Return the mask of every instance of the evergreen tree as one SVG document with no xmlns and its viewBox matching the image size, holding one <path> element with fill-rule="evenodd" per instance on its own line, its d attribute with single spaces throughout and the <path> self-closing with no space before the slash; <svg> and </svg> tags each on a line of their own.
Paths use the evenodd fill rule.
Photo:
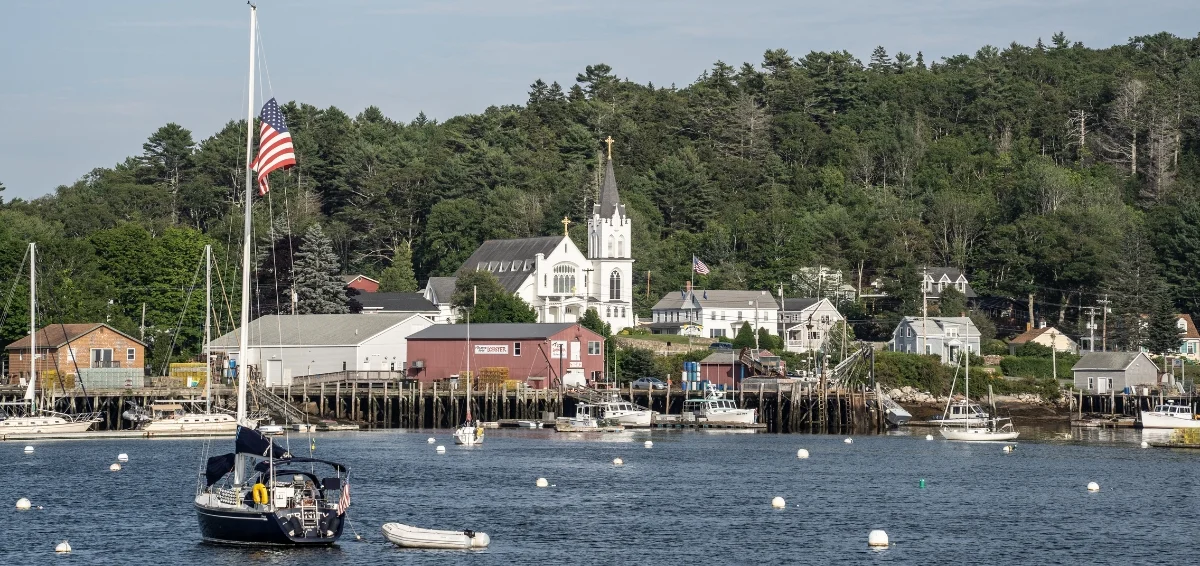
<svg viewBox="0 0 1200 566">
<path fill-rule="evenodd" d="M 886 50 L 883 46 L 877 46 L 873 51 L 868 68 L 873 71 L 883 73 L 890 72 L 893 68 L 892 61 Z"/>
<path fill-rule="evenodd" d="M 738 331 L 732 342 L 733 348 L 739 350 L 743 348 L 755 348 L 755 334 L 748 322 L 743 322 L 743 324 Z"/>
<path fill-rule="evenodd" d="M 391 265 L 381 273 L 379 292 L 414 292 L 418 290 L 414 271 L 412 265 L 412 251 L 409 244 L 405 243 L 396 247 L 393 254 Z"/>
<path fill-rule="evenodd" d="M 1150 313 L 1147 323 L 1145 346 L 1152 354 L 1178 354 L 1180 346 L 1182 334 L 1177 325 L 1177 316 L 1168 297 L 1165 292 L 1159 292 L 1153 299 L 1153 309 Z"/>
<path fill-rule="evenodd" d="M 1120 348 L 1129 351 L 1136 351 L 1145 346 L 1148 338 L 1146 317 L 1155 309 L 1158 296 L 1162 288 L 1162 281 L 1157 271 L 1153 252 L 1141 231 L 1134 229 L 1126 233 L 1120 251 L 1120 257 L 1115 268 L 1105 285 L 1105 289 L 1111 296 L 1113 313 L 1110 340 Z"/>
<path fill-rule="evenodd" d="M 348 312 L 344 287 L 344 283 L 338 275 L 340 269 L 338 259 L 333 250 L 331 241 L 324 233 L 319 223 L 309 227 L 301 241 L 294 266 L 298 314 L 335 314 Z"/>
<path fill-rule="evenodd" d="M 942 292 L 938 300 L 938 311 L 941 316 L 952 317 L 966 316 L 967 312 L 966 299 L 966 295 L 953 286 L 947 286 Z"/>
</svg>

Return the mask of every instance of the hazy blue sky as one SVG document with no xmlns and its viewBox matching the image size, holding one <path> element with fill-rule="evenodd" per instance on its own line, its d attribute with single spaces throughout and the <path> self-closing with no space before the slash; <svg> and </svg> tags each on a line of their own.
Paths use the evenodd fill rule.
<svg viewBox="0 0 1200 566">
<path fill-rule="evenodd" d="M 947 55 L 975 52 L 981 45 L 1031 44 L 1062 29 L 1070 40 L 1097 47 L 1123 43 L 1131 36 L 1167 31 L 1190 38 L 1200 30 L 1200 2 L 1193 0 L 844 0 L 813 2 L 770 0 L 611 0 L 408 0 L 259 0 L 260 28 L 275 97 L 323 106 L 335 105 L 352 115 L 373 103 L 394 119 L 408 121 L 420 111 L 437 119 L 479 111 L 493 104 L 524 103 L 529 84 L 539 77 L 569 86 L 587 63 L 608 62 L 619 76 L 643 83 L 686 85 L 718 59 L 735 66 L 746 61 L 759 63 L 765 49 L 783 47 L 798 56 L 811 50 L 848 50 L 865 60 L 876 45 L 884 45 L 890 53 L 923 51 L 928 62 Z M 198 142 L 230 120 L 245 116 L 247 9 L 240 1 L 167 2 L 152 0 L 6 0 L 0 8 L 0 181 L 7 186 L 5 198 L 42 196 L 88 172 L 140 153 L 143 140 L 158 127 L 172 120 L 192 130 Z"/>
</svg>

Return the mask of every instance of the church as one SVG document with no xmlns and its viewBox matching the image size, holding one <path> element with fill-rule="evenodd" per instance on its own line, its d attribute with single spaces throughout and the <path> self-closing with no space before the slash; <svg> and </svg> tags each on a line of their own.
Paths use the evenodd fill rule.
<svg viewBox="0 0 1200 566">
<path fill-rule="evenodd" d="M 477 269 L 492 272 L 507 290 L 519 296 L 537 312 L 539 323 L 577 322 L 589 308 L 594 308 L 614 333 L 635 325 L 636 318 L 633 307 L 633 270 L 631 221 L 620 199 L 613 169 L 612 141 L 610 136 L 604 176 L 599 198 L 588 221 L 588 240 L 586 256 L 566 234 L 569 221 L 564 218 L 564 235 L 502 240 L 489 240 L 483 243 L 456 272 L 459 276 Z M 454 290 L 454 277 L 432 277 L 424 290 L 424 296 L 447 314 L 451 315 L 450 296 Z"/>
</svg>

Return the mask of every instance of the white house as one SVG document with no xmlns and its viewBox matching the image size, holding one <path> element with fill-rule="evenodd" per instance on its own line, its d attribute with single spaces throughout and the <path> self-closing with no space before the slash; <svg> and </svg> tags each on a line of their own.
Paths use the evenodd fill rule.
<svg viewBox="0 0 1200 566">
<path fill-rule="evenodd" d="M 666 294 L 652 309 L 651 332 L 658 334 L 681 334 L 715 338 L 733 338 L 744 323 L 749 323 L 753 330 L 764 329 L 773 334 L 777 333 L 779 310 L 777 299 L 767 291 L 686 290 Z"/>
<path fill-rule="evenodd" d="M 825 298 L 785 298 L 780 314 L 778 332 L 787 339 L 786 349 L 791 352 L 800 353 L 822 349 L 832 325 L 845 320 L 831 301 Z"/>
<path fill-rule="evenodd" d="M 943 364 L 955 364 L 959 353 L 964 348 L 970 353 L 978 355 L 980 351 L 980 333 L 969 317 L 904 317 L 893 332 L 893 338 L 889 342 L 889 349 L 896 352 L 919 353 L 939 356 Z"/>
<path fill-rule="evenodd" d="M 433 321 L 440 323 L 456 323 L 458 314 L 451 301 L 455 288 L 456 277 L 430 277 L 421 293 L 425 299 L 434 305 L 439 312 Z"/>
<path fill-rule="evenodd" d="M 633 272 L 631 220 L 620 201 L 611 156 L 607 161 L 599 202 L 595 204 L 588 222 L 588 248 L 586 257 L 567 235 L 504 240 L 490 240 L 483 243 L 457 272 L 458 277 L 477 269 L 492 272 L 507 290 L 519 296 L 537 311 L 539 323 L 577 322 L 588 308 L 595 308 L 602 319 L 616 332 L 636 324 L 633 306 Z M 435 277 L 426 284 L 424 295 L 449 317 L 450 301 L 455 278 Z M 564 233 L 567 222 L 564 218 Z"/>
<path fill-rule="evenodd" d="M 1178 315 L 1176 324 L 1181 336 L 1180 355 L 1183 357 L 1193 361 L 1200 361 L 1200 335 L 1190 314 L 1181 314 Z"/>
<path fill-rule="evenodd" d="M 290 385 L 293 377 L 341 371 L 403 371 L 407 360 L 407 336 L 435 324 L 422 314 L 373 314 L 267 315 L 252 321 L 249 326 L 249 349 L 244 363 L 259 368 L 266 386 Z M 239 351 L 239 335 L 236 330 L 211 341 L 211 348 L 214 353 L 223 354 L 240 367 L 243 362 Z"/>
<path fill-rule="evenodd" d="M 1043 325 L 1039 328 L 1028 330 L 1009 341 L 1009 350 L 1013 355 L 1022 346 L 1029 343 L 1034 343 L 1066 353 L 1075 354 L 1079 353 L 1079 345 L 1072 339 L 1055 328 Z"/>
</svg>

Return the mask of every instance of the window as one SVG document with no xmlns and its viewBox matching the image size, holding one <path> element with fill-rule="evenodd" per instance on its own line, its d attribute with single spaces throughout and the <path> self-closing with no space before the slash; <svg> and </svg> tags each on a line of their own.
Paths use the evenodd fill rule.
<svg viewBox="0 0 1200 566">
<path fill-rule="evenodd" d="M 1095 378 L 1093 377 L 1089 377 L 1088 380 L 1088 386 L 1087 386 L 1089 390 L 1093 390 L 1095 389 L 1094 384 Z"/>
<path fill-rule="evenodd" d="M 914 337 L 915 333 L 914 334 L 914 329 L 911 327 L 910 326 L 907 330 L 907 334 L 909 338 Z"/>
<path fill-rule="evenodd" d="M 965 282 L 960 281 L 957 285 L 959 291 L 965 293 Z"/>
<path fill-rule="evenodd" d="M 622 235 L 618 240 L 617 253 L 617 257 L 625 257 L 625 241 Z"/>
<path fill-rule="evenodd" d="M 513 355 L 516 356 L 521 356 L 521 343 L 519 342 L 514 342 L 513 347 Z"/>
<path fill-rule="evenodd" d="M 126 357 L 127 361 L 131 362 L 135 361 L 136 357 L 136 348 L 128 348 L 127 350 Z"/>
<path fill-rule="evenodd" d="M 1186 352 L 1189 354 L 1196 354 L 1196 343 L 1193 341 L 1189 341 L 1187 347 L 1188 351 Z"/>
<path fill-rule="evenodd" d="M 610 307 L 606 307 L 606 317 L 611 317 L 612 315 L 612 308 Z"/>
<path fill-rule="evenodd" d="M 598 341 L 588 341 L 588 355 L 600 355 L 601 351 L 600 344 L 602 344 Z"/>
<path fill-rule="evenodd" d="M 716 311 L 712 311 L 710 314 L 710 320 L 716 320 Z"/>
<path fill-rule="evenodd" d="M 543 285 L 544 287 L 548 286 L 549 281 L 549 277 L 548 275 L 544 275 L 544 280 Z"/>
<path fill-rule="evenodd" d="M 611 273 L 609 282 L 610 290 L 609 300 L 621 300 L 621 276 L 618 270 L 614 269 Z"/>
<path fill-rule="evenodd" d="M 606 257 L 613 257 L 614 245 L 614 238 L 610 235 L 607 240 L 607 252 Z"/>
<path fill-rule="evenodd" d="M 626 307 L 621 307 L 621 317 L 624 318 L 626 317 Z"/>
<path fill-rule="evenodd" d="M 929 343 L 925 344 L 925 354 L 928 355 L 932 354 L 932 347 Z"/>
<path fill-rule="evenodd" d="M 343 361 L 342 366 L 342 371 L 346 371 L 347 369 L 347 362 L 345 361 Z"/>
<path fill-rule="evenodd" d="M 576 285 L 576 269 L 574 265 L 570 264 L 559 264 L 553 268 L 554 278 L 553 293 L 562 295 L 575 293 Z"/>
<path fill-rule="evenodd" d="M 820 332 L 814 331 L 810 331 L 808 337 L 810 341 L 815 341 L 820 340 Z"/>
<path fill-rule="evenodd" d="M 91 367 L 96 368 L 106 368 L 119 367 L 113 363 L 113 350 L 110 348 L 93 348 L 91 351 Z"/>
<path fill-rule="evenodd" d="M 726 332 L 725 329 L 710 329 L 710 338 L 722 338 L 726 336 Z"/>
<path fill-rule="evenodd" d="M 742 311 L 738 311 L 737 314 L 737 319 L 735 320 L 743 320 L 743 315 Z"/>
</svg>

